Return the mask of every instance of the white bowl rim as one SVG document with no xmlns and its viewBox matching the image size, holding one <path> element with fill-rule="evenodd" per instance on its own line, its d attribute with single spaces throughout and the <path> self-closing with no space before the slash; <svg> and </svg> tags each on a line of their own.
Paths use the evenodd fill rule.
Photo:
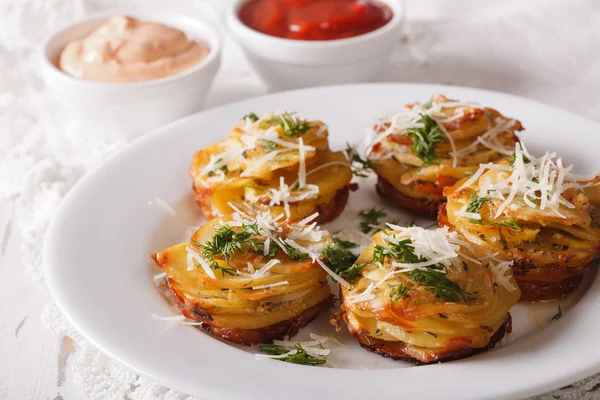
<svg viewBox="0 0 600 400">
<path fill-rule="evenodd" d="M 238 12 L 242 4 L 251 0 L 236 0 L 227 8 L 227 17 L 229 24 L 233 23 L 245 34 L 250 35 L 259 40 L 270 41 L 273 43 L 282 44 L 297 48 L 318 47 L 325 48 L 337 46 L 349 46 L 373 39 L 394 30 L 404 22 L 406 11 L 403 0 L 375 0 L 389 6 L 392 10 L 392 17 L 388 23 L 377 29 L 367 33 L 347 38 L 327 40 L 303 40 L 283 38 L 266 34 L 251 28 L 245 24 L 240 20 Z"/>
<path fill-rule="evenodd" d="M 71 83 L 92 87 L 117 88 L 121 89 L 128 88 L 151 87 L 169 83 L 186 77 L 198 71 L 206 68 L 210 65 L 217 61 L 220 55 L 222 46 L 222 36 L 219 30 L 211 22 L 177 12 L 160 12 L 160 16 L 168 16 L 186 19 L 202 26 L 210 32 L 214 39 L 207 57 L 191 68 L 185 70 L 173 75 L 157 79 L 135 82 L 110 82 L 92 81 L 75 78 L 70 75 L 63 72 L 51 61 L 47 55 L 47 47 L 60 35 L 79 25 L 97 20 L 125 14 L 138 15 L 148 15 L 159 14 L 156 9 L 146 11 L 133 9 L 113 9 L 100 12 L 92 13 L 83 18 L 55 30 L 45 37 L 38 49 L 38 56 L 43 67 L 49 70 L 58 79 Z M 178 27 L 169 25 L 178 29 Z"/>
</svg>

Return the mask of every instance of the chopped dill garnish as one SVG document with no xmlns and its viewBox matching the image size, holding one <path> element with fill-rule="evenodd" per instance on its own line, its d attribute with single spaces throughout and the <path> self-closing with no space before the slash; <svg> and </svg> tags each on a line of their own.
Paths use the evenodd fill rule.
<svg viewBox="0 0 600 400">
<path fill-rule="evenodd" d="M 366 265 L 365 263 L 361 263 L 357 264 L 352 264 L 351 266 L 344 270 L 339 273 L 339 276 L 351 283 L 353 283 L 359 275 L 362 270 Z"/>
<path fill-rule="evenodd" d="M 369 172 L 371 172 L 373 166 L 372 161 L 365 157 L 365 158 L 362 157 L 356 148 L 349 143 L 348 143 L 345 151 L 348 158 L 351 164 L 351 168 L 352 172 L 355 176 L 362 177 L 367 177 Z"/>
<path fill-rule="evenodd" d="M 508 161 L 510 166 L 513 166 L 516 160 L 516 151 L 513 151 L 513 152 Z M 531 162 L 531 160 L 524 154 L 522 154 L 523 160 L 524 163 L 527 164 Z"/>
<path fill-rule="evenodd" d="M 254 123 L 255 122 L 259 120 L 259 118 L 256 114 L 252 112 L 252 113 L 247 114 L 242 117 L 242 120 L 246 121 L 248 120 Z"/>
<path fill-rule="evenodd" d="M 559 319 L 563 316 L 561 306 L 559 303 L 558 308 L 558 312 L 552 317 L 550 321 L 558 320 Z"/>
<path fill-rule="evenodd" d="M 351 241 L 343 240 L 336 237 L 333 237 L 333 243 L 338 246 L 342 248 L 350 250 L 359 247 L 359 245 Z"/>
<path fill-rule="evenodd" d="M 410 239 L 399 240 L 399 243 L 393 243 L 386 240 L 387 247 L 376 245 L 373 252 L 373 262 L 383 264 L 386 257 L 389 257 L 396 261 L 400 261 L 408 263 L 414 263 L 426 261 L 426 260 L 415 255 L 414 248 Z"/>
<path fill-rule="evenodd" d="M 469 222 L 480 225 L 487 226 L 505 227 L 516 231 L 521 232 L 523 231 L 521 227 L 519 226 L 514 217 L 509 220 L 497 223 L 497 222 L 484 223 L 482 220 L 469 219 Z"/>
<path fill-rule="evenodd" d="M 480 210 L 483 205 L 487 202 L 492 200 L 490 196 L 483 197 L 479 197 L 477 193 L 472 193 L 472 194 L 466 208 L 466 212 L 475 213 L 479 213 Z"/>
<path fill-rule="evenodd" d="M 282 358 L 276 358 L 276 360 L 297 364 L 308 365 L 321 365 L 326 363 L 326 359 L 323 357 L 317 357 L 310 355 L 299 343 L 294 346 L 295 353 Z M 263 353 L 270 355 L 282 355 L 294 350 L 287 349 L 281 346 L 271 344 L 259 345 L 259 350 Z"/>
<path fill-rule="evenodd" d="M 320 254 L 324 259 L 324 263 L 332 270 L 339 275 L 348 269 L 352 267 L 357 258 L 357 256 L 349 250 L 342 247 L 336 244 L 326 243 L 321 250 Z"/>
<path fill-rule="evenodd" d="M 390 303 L 393 304 L 400 300 L 405 296 L 409 289 L 404 283 L 399 283 L 398 285 L 390 286 L 389 299 L 390 297 Z"/>
<path fill-rule="evenodd" d="M 469 294 L 461 288 L 458 284 L 447 277 L 443 265 L 438 264 L 426 267 L 426 269 L 415 269 L 407 272 L 407 276 L 412 280 L 424 286 L 426 290 L 445 300 L 459 303 L 461 296 L 466 302 L 469 298 Z M 420 257 L 415 254 L 415 250 L 410 239 L 404 239 L 397 243 L 393 243 L 387 240 L 385 242 L 388 247 L 376 245 L 373 254 L 373 262 L 383 263 L 386 257 L 390 257 L 395 261 L 412 264 L 426 261 L 425 257 Z"/>
<path fill-rule="evenodd" d="M 431 268 L 422 270 L 418 268 L 407 273 L 412 280 L 426 286 L 426 290 L 445 300 L 453 302 L 459 302 L 461 297 L 467 302 L 469 295 L 455 282 L 449 279 L 444 272 Z"/>
<path fill-rule="evenodd" d="M 311 127 L 310 123 L 305 120 L 298 120 L 294 115 L 295 113 L 284 112 L 264 121 L 264 124 L 270 126 L 277 125 L 282 127 L 284 136 L 289 137 L 296 137 L 300 136 L 308 131 Z"/>
<path fill-rule="evenodd" d="M 265 149 L 266 153 L 269 153 L 275 150 L 277 150 L 278 146 L 276 142 L 269 140 L 263 140 L 262 143 L 262 147 Z"/>
<path fill-rule="evenodd" d="M 236 275 L 236 269 L 232 267 L 231 261 L 237 251 L 250 251 L 262 255 L 264 252 L 264 241 L 257 238 L 260 236 L 257 223 L 242 225 L 239 231 L 235 231 L 232 227 L 225 225 L 216 230 L 214 236 L 203 244 L 192 240 L 192 245 L 202 250 L 201 257 L 208 262 L 211 269 L 219 271 L 223 274 Z M 269 259 L 275 256 L 279 248 L 276 246 L 272 246 L 265 258 Z M 215 258 L 223 258 L 228 267 L 221 266 Z"/>
<path fill-rule="evenodd" d="M 300 261 L 309 258 L 309 254 L 305 253 L 298 249 L 288 245 L 286 245 L 287 257 L 294 261 Z"/>
<path fill-rule="evenodd" d="M 405 135 L 411 136 L 413 140 L 413 148 L 417 156 L 422 160 L 424 165 L 431 164 L 438 156 L 436 149 L 437 144 L 447 140 L 445 136 L 441 133 L 435 120 L 431 117 L 425 114 L 421 114 L 421 118 L 416 122 L 423 125 L 422 127 L 412 127 L 406 130 Z"/>
<path fill-rule="evenodd" d="M 372 207 L 374 208 L 361 210 L 358 215 L 362 220 L 360 223 L 360 229 L 363 233 L 367 234 L 378 227 L 380 223 L 380 219 L 386 217 L 387 213 L 382 210 Z"/>
</svg>

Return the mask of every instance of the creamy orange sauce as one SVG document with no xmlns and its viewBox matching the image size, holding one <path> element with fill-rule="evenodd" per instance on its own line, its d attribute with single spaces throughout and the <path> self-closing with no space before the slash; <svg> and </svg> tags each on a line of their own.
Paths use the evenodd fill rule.
<svg viewBox="0 0 600 400">
<path fill-rule="evenodd" d="M 85 38 L 70 43 L 62 50 L 57 66 L 67 74 L 82 80 L 105 82 L 135 82 L 152 80 L 168 77 L 192 68 L 206 58 L 210 50 L 206 44 L 189 40 L 185 33 L 177 29 L 158 23 L 141 21 L 125 16 L 114 16 Z"/>
</svg>

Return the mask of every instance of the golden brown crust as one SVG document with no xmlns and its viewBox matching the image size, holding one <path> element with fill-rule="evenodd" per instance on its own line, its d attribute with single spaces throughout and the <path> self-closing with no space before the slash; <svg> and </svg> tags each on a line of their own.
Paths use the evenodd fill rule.
<svg viewBox="0 0 600 400">
<path fill-rule="evenodd" d="M 378 194 L 392 203 L 396 206 L 401 207 L 421 216 L 429 218 L 435 218 L 437 214 L 437 210 L 439 206 L 444 201 L 439 201 L 427 199 L 419 199 L 407 196 L 401 193 L 390 183 L 380 176 L 378 176 L 378 180 L 376 186 L 376 190 Z"/>
<path fill-rule="evenodd" d="M 407 354 L 403 351 L 404 344 L 401 342 L 394 342 L 386 341 L 351 332 L 359 342 L 362 347 L 378 354 L 384 357 L 396 360 L 411 362 L 416 365 L 425 365 L 446 362 L 460 359 L 472 356 L 486 351 L 494 347 L 506 334 L 512 332 L 512 320 L 509 312 L 505 321 L 492 337 L 488 345 L 482 348 L 468 348 L 448 350 L 433 350 L 428 354 L 429 358 L 425 360 L 419 360 Z"/>
<path fill-rule="evenodd" d="M 181 312 L 185 317 L 202 323 L 198 328 L 204 330 L 210 334 L 221 339 L 243 345 L 254 345 L 262 343 L 268 343 L 274 340 L 283 340 L 286 336 L 291 337 L 297 334 L 299 329 L 310 323 L 317 315 L 320 311 L 333 306 L 333 298 L 331 295 L 325 300 L 305 310 L 301 313 L 288 319 L 266 327 L 258 329 L 250 329 L 219 327 L 214 324 L 212 317 L 209 313 L 201 309 L 198 305 L 186 300 L 183 296 L 169 285 L 169 291 L 174 301 L 179 308 Z"/>
<path fill-rule="evenodd" d="M 576 290 L 581 282 L 583 277 L 590 269 L 590 264 L 577 267 L 556 264 L 548 265 L 538 268 L 534 260 L 525 253 L 517 250 L 509 251 L 509 259 L 513 261 L 512 271 L 521 291 L 521 296 L 520 300 L 529 301 L 550 300 L 566 296 Z M 446 204 L 439 205 L 438 220 L 439 226 L 447 226 L 452 229 L 455 228 L 449 223 Z"/>
</svg>

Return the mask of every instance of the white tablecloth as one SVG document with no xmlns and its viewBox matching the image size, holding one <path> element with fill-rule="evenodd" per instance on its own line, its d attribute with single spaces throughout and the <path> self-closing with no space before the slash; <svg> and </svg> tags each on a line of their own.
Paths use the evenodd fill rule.
<svg viewBox="0 0 600 400">
<path fill-rule="evenodd" d="M 37 72 L 34 50 L 48 31 L 88 12 L 133 2 L 124 0 L 1 0 L 0 5 L 0 198 L 0 266 L 3 278 L 0 286 L 0 399 L 152 399 L 185 399 L 185 395 L 158 386 L 111 361 L 79 337 L 51 304 L 42 276 L 40 251 L 46 226 L 67 190 L 89 168 L 124 143 L 99 141 L 92 127 L 71 119 L 60 106 L 47 98 Z M 399 39 L 391 60 L 377 80 L 455 84 L 503 91 L 537 99 L 598 120 L 600 101 L 597 94 L 600 82 L 600 0 L 506 0 L 501 2 L 454 0 L 409 0 L 405 35 Z M 223 51 L 223 63 L 207 102 L 208 107 L 264 93 L 265 88 L 250 68 L 236 45 L 228 38 Z M 540 397 L 544 399 L 600 399 L 600 377 L 594 377 Z M 197 6 L 200 0 L 179 0 L 176 5 L 202 12 Z M 231 0 L 206 0 L 219 9 Z M 164 7 L 175 7 L 175 3 L 162 0 Z"/>
</svg>

